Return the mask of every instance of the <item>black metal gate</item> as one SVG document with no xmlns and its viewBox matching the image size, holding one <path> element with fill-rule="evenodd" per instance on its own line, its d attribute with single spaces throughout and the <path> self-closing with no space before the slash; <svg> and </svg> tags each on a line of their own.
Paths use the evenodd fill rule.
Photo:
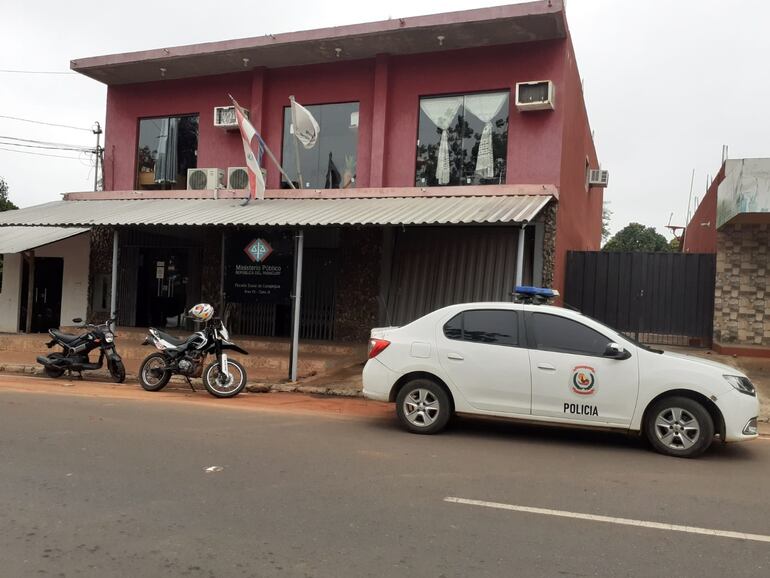
<svg viewBox="0 0 770 578">
<path fill-rule="evenodd" d="M 716 259 L 715 254 L 594 252 L 568 252 L 564 302 L 571 307 L 643 342 L 672 345 L 709 346 L 712 340 Z"/>
</svg>

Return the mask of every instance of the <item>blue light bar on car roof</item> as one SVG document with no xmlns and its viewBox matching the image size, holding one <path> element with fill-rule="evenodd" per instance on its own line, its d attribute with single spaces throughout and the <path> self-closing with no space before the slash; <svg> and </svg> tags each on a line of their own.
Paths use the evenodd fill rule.
<svg viewBox="0 0 770 578">
<path fill-rule="evenodd" d="M 525 296 L 538 296 L 544 298 L 554 298 L 560 295 L 558 291 L 553 289 L 528 286 L 516 286 L 514 289 L 514 294 Z"/>
</svg>

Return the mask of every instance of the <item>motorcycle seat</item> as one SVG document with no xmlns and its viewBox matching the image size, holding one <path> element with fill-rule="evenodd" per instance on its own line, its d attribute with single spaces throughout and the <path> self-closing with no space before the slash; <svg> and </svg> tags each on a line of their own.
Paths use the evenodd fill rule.
<svg viewBox="0 0 770 578">
<path fill-rule="evenodd" d="M 186 338 L 177 338 L 171 335 L 160 330 L 156 329 L 157 333 L 160 338 L 177 347 L 183 345 L 188 341 L 191 336 Z"/>
<path fill-rule="evenodd" d="M 81 336 L 65 333 L 60 331 L 56 329 L 51 329 L 50 332 L 53 337 L 60 341 L 64 343 L 71 343 L 77 340 Z"/>
</svg>

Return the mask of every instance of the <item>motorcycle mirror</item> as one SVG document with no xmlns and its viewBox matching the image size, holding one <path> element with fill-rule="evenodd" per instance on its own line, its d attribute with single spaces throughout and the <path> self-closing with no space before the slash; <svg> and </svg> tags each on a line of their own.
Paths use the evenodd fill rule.
<svg viewBox="0 0 770 578">
<path fill-rule="evenodd" d="M 82 318 L 76 317 L 78 318 L 74 318 L 71 320 L 75 323 L 82 323 Z"/>
</svg>

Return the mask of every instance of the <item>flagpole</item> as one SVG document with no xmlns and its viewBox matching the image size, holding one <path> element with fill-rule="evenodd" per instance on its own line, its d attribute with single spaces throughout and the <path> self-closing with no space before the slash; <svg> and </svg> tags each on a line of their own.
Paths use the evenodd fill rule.
<svg viewBox="0 0 770 578">
<path fill-rule="evenodd" d="M 299 145 L 297 135 L 296 133 L 297 129 L 295 107 L 295 100 L 293 95 L 290 95 L 289 98 L 291 105 L 291 111 L 292 125 L 294 133 L 293 136 L 296 163 L 299 183 L 299 187 L 300 189 L 304 188 L 303 179 L 301 171 L 300 161 L 299 154 Z"/>
<path fill-rule="evenodd" d="M 280 172 L 286 179 L 290 188 L 296 189 L 290 177 L 284 170 L 270 149 L 262 139 L 260 139 L 261 144 L 268 156 L 274 163 L 276 165 Z"/>
<path fill-rule="evenodd" d="M 260 144 L 274 164 L 275 164 L 279 171 L 286 179 L 290 188 L 294 189 L 296 188 L 288 174 L 284 170 L 266 143 L 261 137 L 258 132 L 256 135 L 259 140 Z M 238 107 L 243 114 L 244 110 L 230 94 L 228 95 L 234 106 Z"/>
</svg>

